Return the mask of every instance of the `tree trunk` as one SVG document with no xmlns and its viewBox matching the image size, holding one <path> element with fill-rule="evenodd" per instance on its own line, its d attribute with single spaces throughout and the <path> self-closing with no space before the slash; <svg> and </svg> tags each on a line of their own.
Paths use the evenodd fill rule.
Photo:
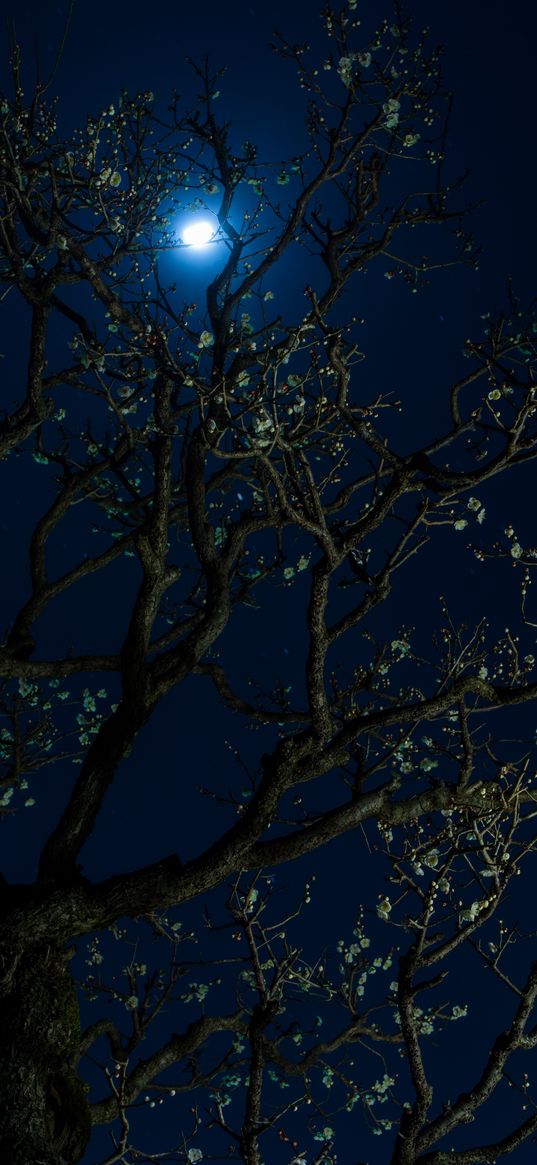
<svg viewBox="0 0 537 1165">
<path fill-rule="evenodd" d="M 89 1138 L 91 1123 L 86 1091 L 76 1072 L 76 1061 L 80 1032 L 79 1008 L 65 953 L 60 947 L 33 947 L 22 957 L 12 978 L 5 981 L 0 1000 L 0 1161 L 10 1165 L 75 1165 L 82 1157 Z"/>
</svg>

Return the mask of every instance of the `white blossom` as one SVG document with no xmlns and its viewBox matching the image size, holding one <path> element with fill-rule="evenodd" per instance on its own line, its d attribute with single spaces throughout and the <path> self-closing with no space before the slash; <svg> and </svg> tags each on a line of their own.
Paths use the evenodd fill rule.
<svg viewBox="0 0 537 1165">
<path fill-rule="evenodd" d="M 400 102 L 395 98 L 390 98 L 382 105 L 383 112 L 387 115 L 384 124 L 387 129 L 394 129 L 397 125 L 399 121 L 399 116 Z"/>
<path fill-rule="evenodd" d="M 478 901 L 474 901 L 469 908 L 462 911 L 459 915 L 459 925 L 465 922 L 474 922 L 481 909 L 481 905 Z"/>
<path fill-rule="evenodd" d="M 349 87 L 352 79 L 352 56 L 344 56 L 340 58 L 337 69 L 338 73 L 343 84 L 347 87 Z"/>
</svg>

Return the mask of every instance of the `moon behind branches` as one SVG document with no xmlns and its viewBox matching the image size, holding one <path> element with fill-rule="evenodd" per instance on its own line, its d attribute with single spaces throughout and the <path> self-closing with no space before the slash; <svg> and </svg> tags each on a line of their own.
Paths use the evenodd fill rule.
<svg viewBox="0 0 537 1165">
<path fill-rule="evenodd" d="M 184 244 L 199 247 L 204 246 L 211 241 L 215 234 L 212 224 L 206 220 L 198 220 L 190 223 L 182 230 L 181 237 Z"/>
</svg>

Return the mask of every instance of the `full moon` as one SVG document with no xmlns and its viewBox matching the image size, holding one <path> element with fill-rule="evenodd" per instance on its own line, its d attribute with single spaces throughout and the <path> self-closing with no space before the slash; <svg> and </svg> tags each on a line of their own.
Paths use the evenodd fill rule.
<svg viewBox="0 0 537 1165">
<path fill-rule="evenodd" d="M 182 232 L 182 239 L 185 244 L 196 246 L 202 246 L 206 244 L 213 238 L 214 230 L 211 224 L 205 220 L 193 222 L 186 226 Z"/>
</svg>

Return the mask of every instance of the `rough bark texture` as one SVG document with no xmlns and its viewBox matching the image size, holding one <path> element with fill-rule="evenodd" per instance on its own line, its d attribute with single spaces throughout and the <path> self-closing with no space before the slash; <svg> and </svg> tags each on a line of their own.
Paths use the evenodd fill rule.
<svg viewBox="0 0 537 1165">
<path fill-rule="evenodd" d="M 22 958 L 11 981 L 0 998 L 0 1093 L 2 1100 L 0 1111 L 0 1162 L 12 1165 L 75 1165 L 83 1154 L 90 1135 L 90 1115 L 85 1089 L 74 1068 L 80 1032 L 78 1004 L 65 953 L 61 948 L 39 946 L 32 949 Z"/>
</svg>

